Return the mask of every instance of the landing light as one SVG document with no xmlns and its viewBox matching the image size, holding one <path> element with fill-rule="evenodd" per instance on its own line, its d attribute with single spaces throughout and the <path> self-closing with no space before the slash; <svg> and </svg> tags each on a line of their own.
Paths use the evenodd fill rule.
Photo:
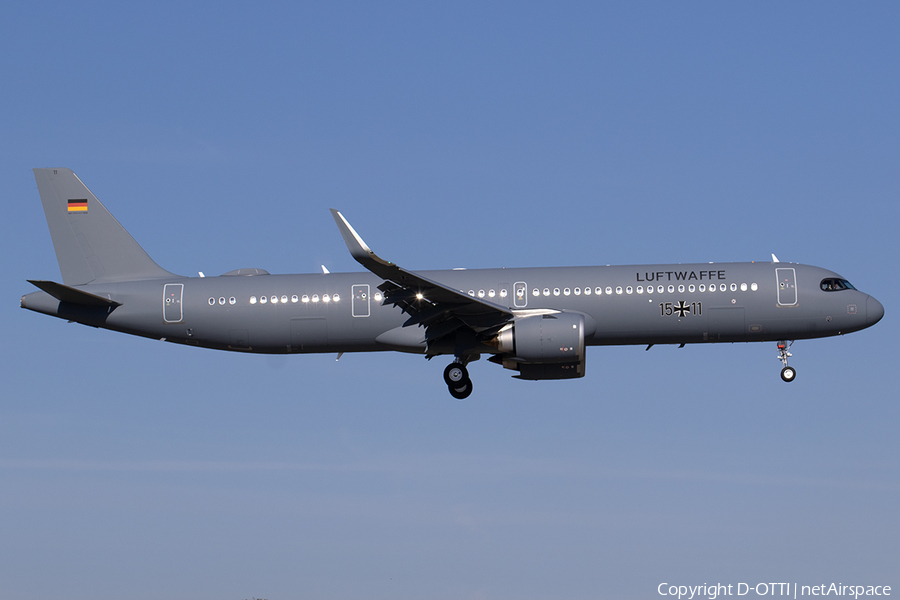
<svg viewBox="0 0 900 600">
<path fill-rule="evenodd" d="M 424 298 L 423 294 L 421 293 L 417 293 L 416 295 L 416 299 L 419 300 L 423 300 Z"/>
</svg>

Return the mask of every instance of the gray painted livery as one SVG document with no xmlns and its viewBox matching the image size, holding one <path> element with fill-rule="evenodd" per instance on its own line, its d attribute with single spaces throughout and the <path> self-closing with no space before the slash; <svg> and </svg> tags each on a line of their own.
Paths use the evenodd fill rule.
<svg viewBox="0 0 900 600">
<path fill-rule="evenodd" d="M 272 275 L 261 269 L 241 269 L 215 277 L 182 277 L 164 270 L 153 261 L 70 169 L 33 169 L 64 282 L 30 281 L 41 290 L 22 297 L 23 308 L 92 326 L 199 347 L 254 353 L 292 353 L 396 351 L 455 357 L 443 374 L 452 396 L 466 398 L 473 390 L 465 365 L 485 354 L 523 379 L 566 379 L 585 375 L 585 346 L 639 344 L 643 345 L 765 341 L 777 342 L 784 381 L 793 381 L 796 371 L 787 364 L 792 340 L 840 335 L 869 327 L 882 319 L 884 308 L 875 298 L 859 291 L 838 273 L 808 265 L 774 262 L 458 270 L 410 272 L 376 256 L 338 211 L 332 214 L 351 253 L 369 272 Z"/>
</svg>

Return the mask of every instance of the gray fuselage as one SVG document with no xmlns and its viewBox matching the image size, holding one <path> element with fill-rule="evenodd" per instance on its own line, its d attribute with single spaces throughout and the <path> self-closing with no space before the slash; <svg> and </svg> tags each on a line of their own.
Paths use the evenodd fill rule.
<svg viewBox="0 0 900 600">
<path fill-rule="evenodd" d="M 872 297 L 855 289 L 823 290 L 822 281 L 841 277 L 832 271 L 801 264 L 763 262 L 427 271 L 420 275 L 523 315 L 546 309 L 584 314 L 585 345 L 660 344 L 790 340 L 832 336 L 860 330 L 880 320 L 884 308 Z M 425 353 L 424 327 L 400 327 L 408 317 L 395 307 L 382 305 L 378 287 L 384 281 L 371 273 L 353 273 L 196 277 L 183 277 L 76 286 L 82 290 L 120 303 L 116 308 L 82 306 L 60 301 L 42 290 L 22 297 L 22 307 L 88 325 L 142 336 L 215 349 L 262 353 L 357 352 L 388 350 Z"/>
</svg>

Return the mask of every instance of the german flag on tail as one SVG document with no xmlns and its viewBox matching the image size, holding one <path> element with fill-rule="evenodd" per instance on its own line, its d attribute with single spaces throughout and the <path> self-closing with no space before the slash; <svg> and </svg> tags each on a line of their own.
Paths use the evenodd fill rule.
<svg viewBox="0 0 900 600">
<path fill-rule="evenodd" d="M 88 203 L 87 199 L 68 199 L 68 213 L 82 212 L 85 213 L 88 211 Z"/>
</svg>

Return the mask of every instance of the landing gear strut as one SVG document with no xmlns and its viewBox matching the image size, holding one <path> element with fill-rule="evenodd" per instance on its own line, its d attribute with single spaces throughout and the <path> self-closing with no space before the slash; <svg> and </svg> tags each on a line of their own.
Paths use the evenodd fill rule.
<svg viewBox="0 0 900 600">
<path fill-rule="evenodd" d="M 792 356 L 789 350 L 794 341 L 790 341 L 782 340 L 778 342 L 777 347 L 779 351 L 779 358 L 784 366 L 781 372 L 781 376 L 782 380 L 789 383 L 794 380 L 796 376 L 796 370 L 788 365 L 788 358 Z"/>
<path fill-rule="evenodd" d="M 443 376 L 445 382 L 448 386 L 449 393 L 456 399 L 466 399 L 472 392 L 473 386 L 462 358 L 458 357 L 455 361 L 447 366 L 444 371 Z"/>
</svg>

